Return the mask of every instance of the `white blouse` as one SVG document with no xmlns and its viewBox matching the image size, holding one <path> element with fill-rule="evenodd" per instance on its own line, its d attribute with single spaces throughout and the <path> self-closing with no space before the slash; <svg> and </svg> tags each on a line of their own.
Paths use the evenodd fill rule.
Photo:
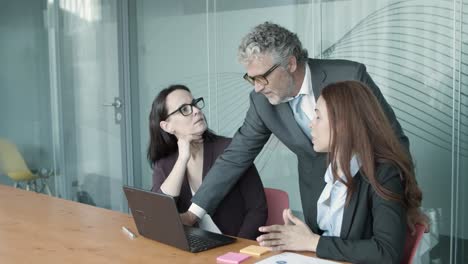
<svg viewBox="0 0 468 264">
<path fill-rule="evenodd" d="M 347 191 L 347 187 L 340 181 L 334 181 L 331 167 L 331 163 L 327 169 L 324 178 L 326 185 L 321 194 L 317 202 L 317 222 L 320 229 L 324 231 L 323 236 L 331 236 L 338 237 L 340 236 Z M 360 163 L 357 157 L 354 154 L 350 162 L 350 172 L 353 177 L 356 175 L 360 167 Z M 345 181 L 347 180 L 343 174 L 339 176 Z"/>
</svg>

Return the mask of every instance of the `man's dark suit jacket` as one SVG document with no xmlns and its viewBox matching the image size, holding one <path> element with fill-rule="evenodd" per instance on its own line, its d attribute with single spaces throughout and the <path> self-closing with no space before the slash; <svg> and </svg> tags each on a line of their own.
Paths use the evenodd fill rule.
<svg viewBox="0 0 468 264">
<path fill-rule="evenodd" d="M 255 166 L 250 166 L 245 174 L 234 186 L 227 195 L 221 202 L 217 210 L 211 215 L 214 222 L 223 234 L 250 239 L 254 239 L 260 235 L 258 228 L 265 224 L 268 214 L 264 188 Z M 212 141 L 204 143 L 203 179 L 216 160 L 230 143 L 231 139 L 221 137 L 217 137 Z M 156 162 L 153 174 L 153 184 L 152 191 L 161 192 L 160 187 L 170 173 L 178 157 L 178 152 L 171 155 Z M 187 211 L 191 203 L 192 195 L 186 174 L 181 188 L 179 197 L 176 197 L 178 212 L 183 212 Z M 218 177 L 224 177 L 221 173 Z"/>
<path fill-rule="evenodd" d="M 288 102 L 275 105 L 271 105 L 263 94 L 258 94 L 253 91 L 250 95 L 250 106 L 243 124 L 236 133 L 230 145 L 215 163 L 207 175 L 197 194 L 192 198 L 192 202 L 212 213 L 229 190 L 240 178 L 244 171 L 248 169 L 269 138 L 272 133 L 286 146 L 297 155 L 300 193 L 305 220 L 309 227 L 316 233 L 320 233 L 317 226 L 317 216 L 316 203 L 325 185 L 323 178 L 326 170 L 326 154 L 314 152 L 311 142 L 296 122 Z M 369 86 L 380 103 L 397 136 L 405 147 L 409 149 L 409 142 L 395 116 L 393 111 L 384 98 L 380 90 L 368 74 L 364 65 L 359 63 L 343 60 L 327 60 L 309 59 L 308 64 L 311 71 L 312 83 L 315 99 L 317 100 L 322 89 L 327 85 L 338 81 L 351 80 L 358 80 Z M 340 245 L 349 245 L 347 253 L 358 255 L 365 254 L 374 260 L 386 254 L 387 247 L 383 247 L 376 251 L 370 251 L 368 247 L 359 242 L 350 243 L 351 240 L 365 238 L 367 234 L 361 234 L 344 232 Z M 369 223 L 370 220 L 363 216 L 346 219 L 351 215 L 345 211 L 343 222 L 358 226 L 364 222 Z M 338 251 L 339 246 L 337 241 L 327 244 L 326 248 L 331 252 Z M 370 219 L 382 219 L 384 227 L 394 224 L 388 219 L 383 219 L 379 216 L 369 215 Z M 317 252 L 319 256 L 323 255 L 325 246 L 321 244 Z M 345 224 L 341 229 L 347 229 Z M 284 175 L 277 175 L 278 178 Z"/>
</svg>

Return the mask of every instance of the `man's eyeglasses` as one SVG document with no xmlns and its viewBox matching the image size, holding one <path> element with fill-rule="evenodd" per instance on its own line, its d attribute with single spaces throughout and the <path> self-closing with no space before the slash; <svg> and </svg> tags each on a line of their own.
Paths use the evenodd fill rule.
<svg viewBox="0 0 468 264">
<path fill-rule="evenodd" d="M 251 85 L 255 86 L 255 83 L 257 83 L 263 86 L 268 85 L 268 83 L 267 76 L 273 72 L 280 64 L 275 64 L 266 72 L 262 75 L 252 76 L 254 77 L 249 76 L 246 72 L 243 77 L 246 81 L 248 81 Z"/>
<path fill-rule="evenodd" d="M 203 97 L 199 97 L 201 98 L 193 99 L 192 102 L 189 104 L 184 104 L 179 107 L 179 108 L 167 115 L 166 119 L 167 118 L 172 115 L 178 112 L 180 112 L 183 116 L 187 116 L 193 113 L 193 107 L 198 107 L 196 108 L 201 109 L 205 106 Z"/>
</svg>

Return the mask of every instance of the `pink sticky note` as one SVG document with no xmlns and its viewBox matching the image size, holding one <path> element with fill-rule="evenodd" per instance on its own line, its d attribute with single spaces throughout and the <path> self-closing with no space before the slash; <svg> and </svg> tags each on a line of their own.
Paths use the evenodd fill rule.
<svg viewBox="0 0 468 264">
<path fill-rule="evenodd" d="M 224 264 L 236 264 L 240 263 L 245 260 L 249 258 L 250 258 L 250 256 L 246 254 L 231 252 L 230 252 L 218 257 L 217 258 L 217 263 Z"/>
</svg>

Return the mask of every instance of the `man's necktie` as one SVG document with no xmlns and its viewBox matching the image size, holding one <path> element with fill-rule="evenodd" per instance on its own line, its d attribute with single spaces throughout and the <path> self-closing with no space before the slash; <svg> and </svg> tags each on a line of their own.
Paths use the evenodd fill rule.
<svg viewBox="0 0 468 264">
<path fill-rule="evenodd" d="M 303 105 L 302 101 L 306 96 L 303 94 L 301 94 L 289 102 L 289 103 L 293 111 L 294 117 L 299 126 L 309 139 L 311 138 L 311 129 L 309 128 L 310 120 L 307 115 L 303 110 L 302 103 Z"/>
</svg>

